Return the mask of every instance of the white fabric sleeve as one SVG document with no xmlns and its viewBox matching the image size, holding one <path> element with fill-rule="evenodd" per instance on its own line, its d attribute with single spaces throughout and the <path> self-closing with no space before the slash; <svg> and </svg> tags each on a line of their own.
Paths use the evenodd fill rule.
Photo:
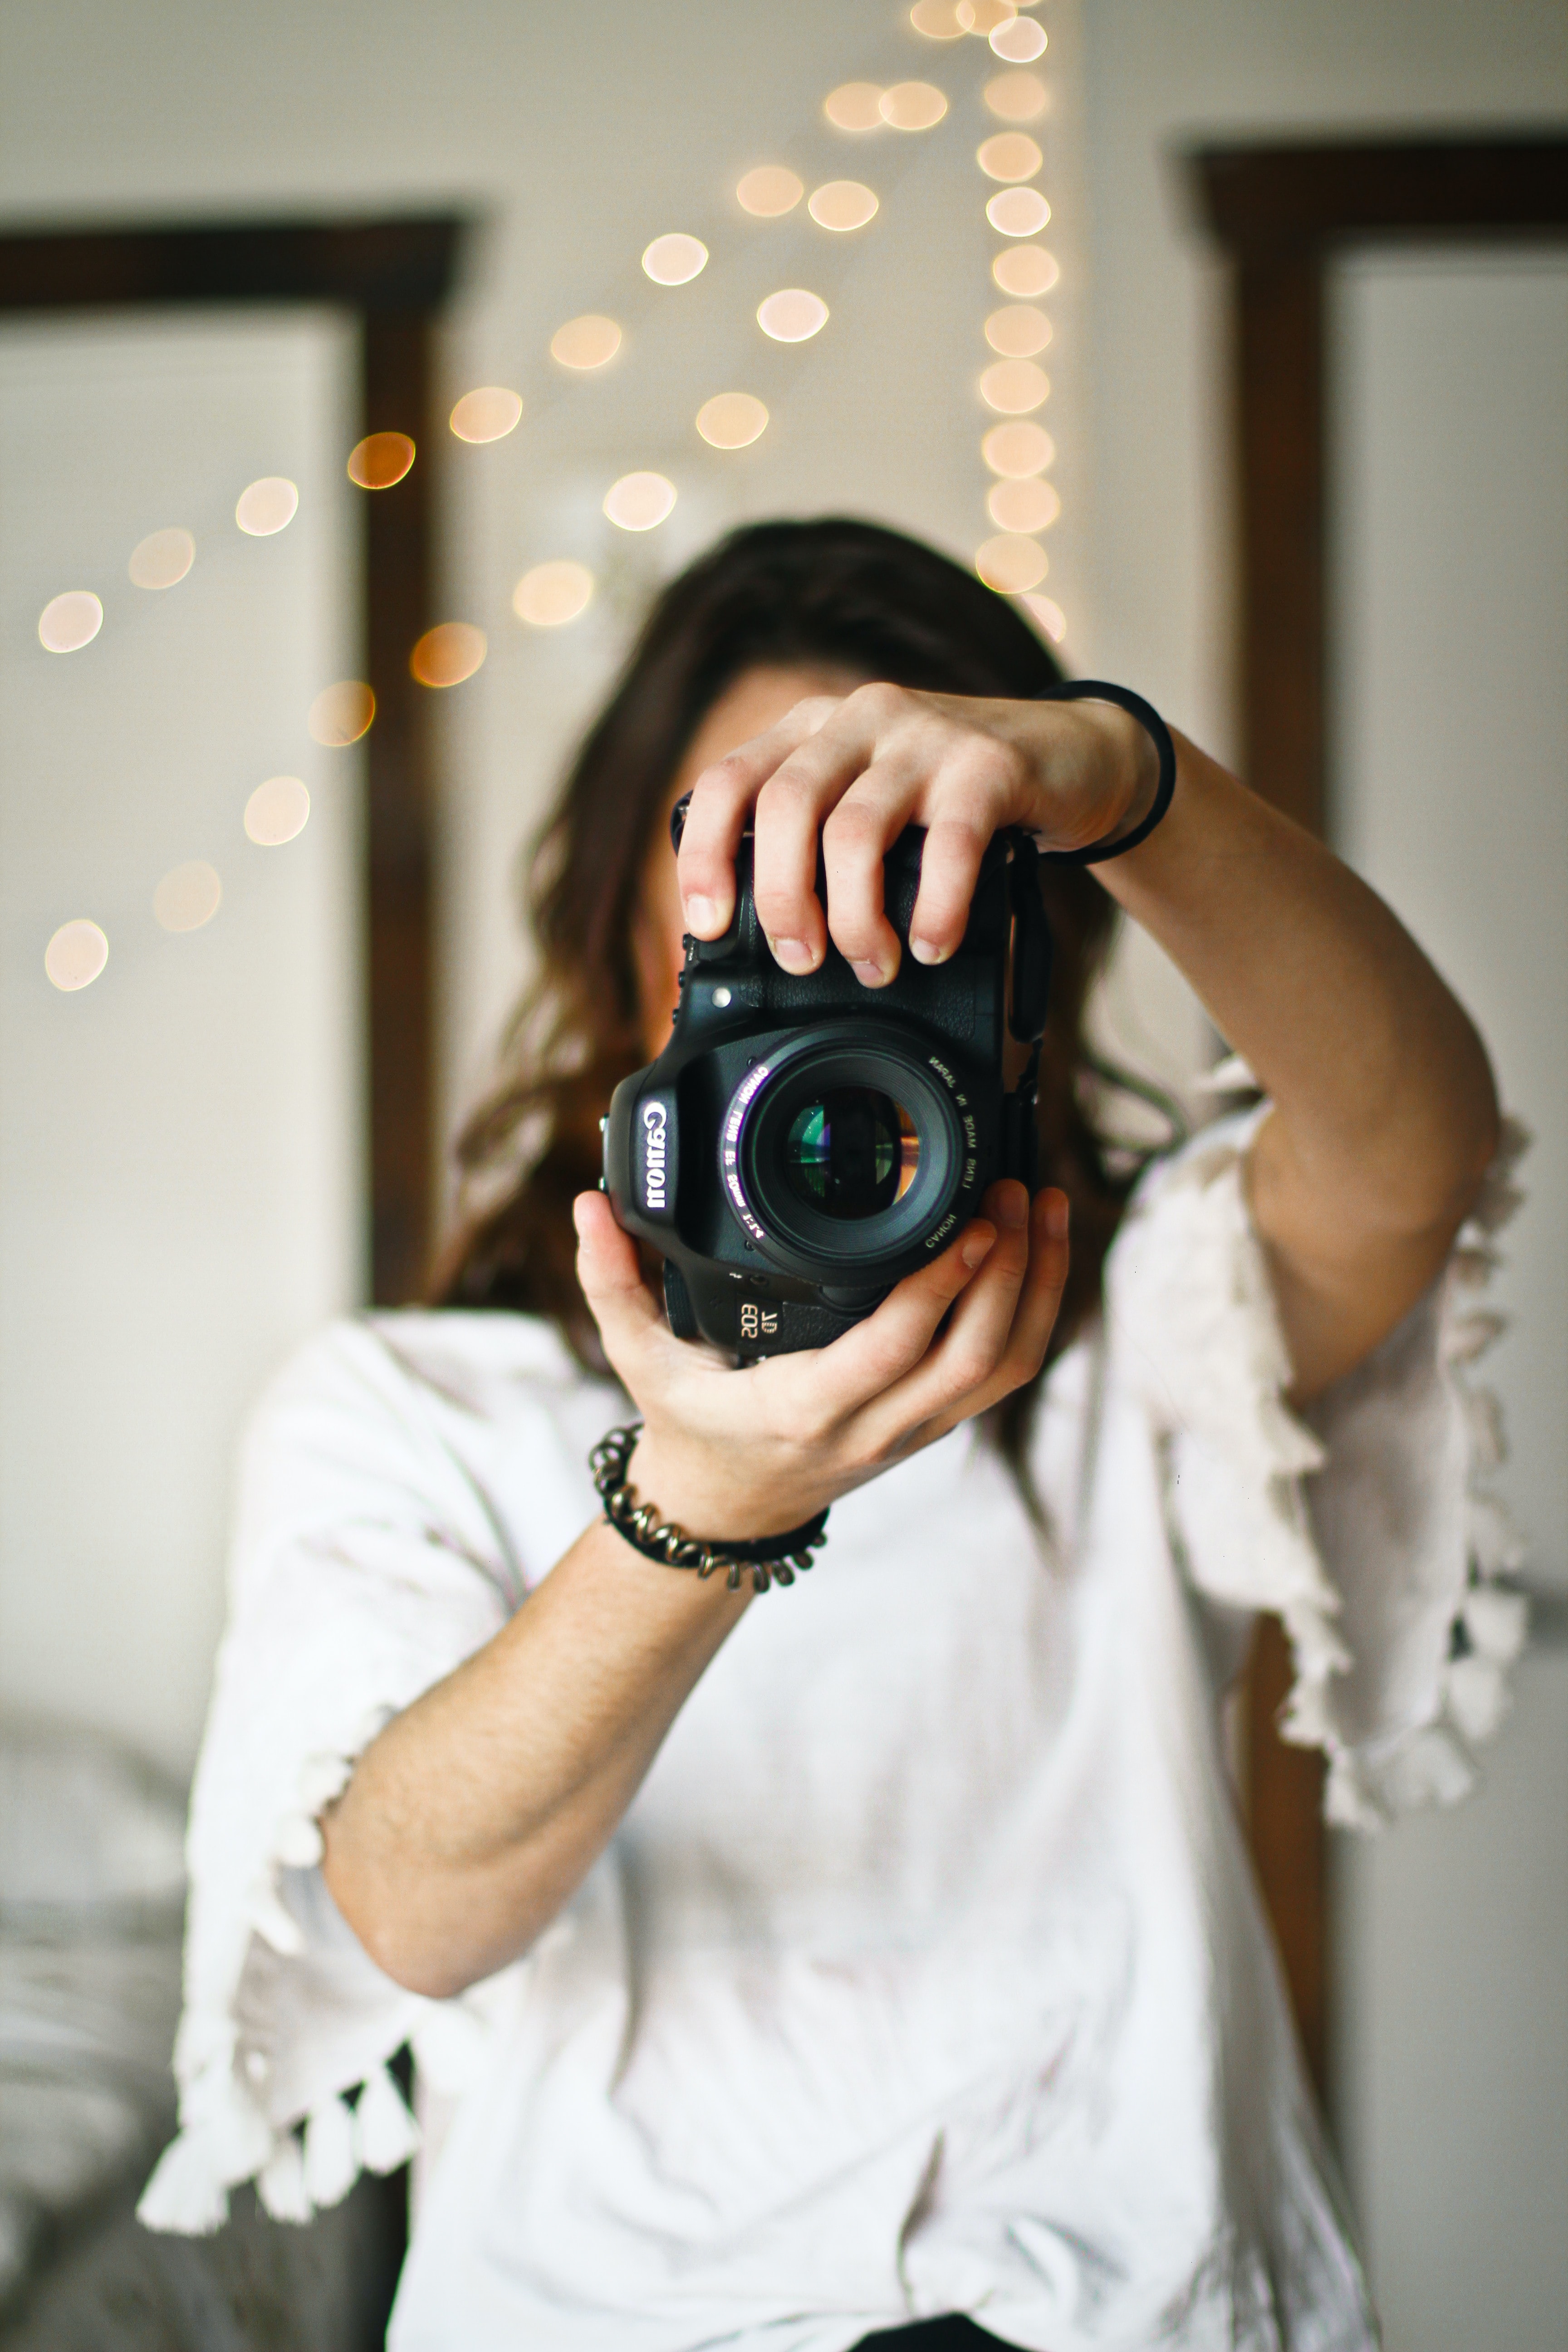
<svg viewBox="0 0 1568 2352">
<path fill-rule="evenodd" d="M 1171 1541 L 1196 1592 L 1223 1610 L 1278 1612 L 1292 1643 L 1296 1679 L 1281 1727 L 1288 1740 L 1323 1748 L 1329 1762 L 1326 1810 L 1331 1822 L 1369 1831 L 1423 1801 L 1454 1802 L 1474 1785 L 1473 1747 L 1495 1730 L 1507 1702 L 1505 1670 L 1524 1644 L 1525 1601 L 1502 1580 L 1522 1563 L 1522 1546 L 1489 1478 L 1503 1454 L 1498 1405 L 1468 1369 L 1504 1327 L 1476 1297 L 1496 1265 L 1492 1237 L 1520 1202 L 1510 1174 L 1529 1139 L 1511 1120 L 1474 1212 L 1431 1290 L 1371 1356 L 1299 1418 L 1286 1405 L 1290 1364 L 1244 1186 L 1244 1156 L 1268 1105 L 1215 1125 L 1143 1181 L 1109 1257 L 1106 1286 L 1108 1339 L 1116 1374 L 1144 1409 L 1161 1457 Z"/>
<path fill-rule="evenodd" d="M 353 1760 L 386 1721 L 498 1632 L 521 1597 L 521 1578 L 482 1496 L 441 1438 L 417 1383 L 368 1322 L 339 1324 L 305 1349 L 264 1398 L 244 1447 L 227 1627 L 193 1792 L 184 2014 L 174 2052 L 182 2126 L 142 2193 L 139 2215 L 152 2228 L 205 2233 L 225 2220 L 230 2187 L 251 2178 L 274 2217 L 300 2221 L 342 2196 L 362 2167 L 391 2171 L 412 2153 L 418 2133 L 385 2063 L 407 2041 L 438 2088 L 457 2087 L 482 2053 L 487 2020 L 515 1969 L 449 2002 L 405 1992 L 374 1964 L 336 1911 L 320 1872 L 320 1811 L 346 1784 Z"/>
</svg>

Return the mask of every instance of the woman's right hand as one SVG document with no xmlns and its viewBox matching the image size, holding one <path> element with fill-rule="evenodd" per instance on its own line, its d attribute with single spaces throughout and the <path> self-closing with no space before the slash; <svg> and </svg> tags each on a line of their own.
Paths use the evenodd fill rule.
<svg viewBox="0 0 1568 2352">
<path fill-rule="evenodd" d="M 1023 1184 L 1005 1180 L 988 1189 L 984 1210 L 937 1259 L 900 1283 L 871 1315 L 825 1349 L 779 1356 L 739 1370 L 710 1347 L 677 1339 L 642 1276 L 637 1251 L 601 1192 L 584 1192 L 575 1201 L 579 1280 L 613 1367 L 644 1417 L 631 1472 L 635 1491 L 667 1518 L 701 1538 L 754 1539 L 791 1529 L 879 1472 L 999 1402 L 1039 1370 L 1058 1308 L 1068 1269 L 1068 1198 L 1048 1189 L 1030 1202 Z"/>
</svg>

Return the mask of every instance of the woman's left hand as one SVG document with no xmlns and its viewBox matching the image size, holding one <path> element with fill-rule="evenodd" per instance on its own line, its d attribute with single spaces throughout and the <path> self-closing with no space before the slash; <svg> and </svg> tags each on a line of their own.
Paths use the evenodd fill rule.
<svg viewBox="0 0 1568 2352">
<path fill-rule="evenodd" d="M 958 949 L 984 848 L 998 829 L 1021 825 L 1047 846 L 1078 848 L 1130 830 L 1152 804 L 1159 770 L 1153 744 L 1139 723 L 1115 705 L 967 698 L 875 683 L 841 698 L 816 697 L 796 704 L 779 723 L 710 768 L 697 781 L 687 814 L 678 869 L 687 927 L 698 938 L 718 938 L 730 925 L 734 901 L 733 861 L 748 821 L 754 826 L 754 890 L 758 914 L 776 961 L 789 971 L 808 972 L 821 962 L 829 935 L 867 987 L 883 986 L 898 971 L 901 943 L 882 910 L 882 859 L 894 839 L 910 824 L 927 828 L 920 889 L 910 929 L 910 950 L 921 963 L 939 964 Z M 819 835 L 826 877 L 826 910 L 815 894 Z"/>
</svg>

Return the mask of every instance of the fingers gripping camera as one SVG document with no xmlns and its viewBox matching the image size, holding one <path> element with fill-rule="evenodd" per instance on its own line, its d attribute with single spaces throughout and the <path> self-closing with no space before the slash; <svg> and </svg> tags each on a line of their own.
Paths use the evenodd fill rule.
<svg viewBox="0 0 1568 2352">
<path fill-rule="evenodd" d="M 962 947 L 944 965 L 927 968 L 905 953 L 894 981 L 870 994 L 832 945 L 816 973 L 792 976 L 775 965 L 755 915 L 749 835 L 737 860 L 737 908 L 729 932 L 713 942 L 689 938 L 673 1032 L 663 1054 L 616 1087 L 605 1129 L 604 1181 L 620 1223 L 664 1255 L 666 1307 L 678 1337 L 707 1339 L 742 1362 L 825 1345 L 874 1309 L 893 1285 L 946 1245 L 993 1181 L 1006 1175 L 1036 1187 L 1035 1076 L 1048 987 L 1050 944 L 1032 843 L 1011 833 L 992 841 L 982 866 Z M 884 863 L 885 910 L 905 943 L 918 887 L 924 832 L 911 827 L 893 845 Z M 1036 1048 L 1018 1087 L 1004 1085 L 1007 1034 Z"/>
</svg>

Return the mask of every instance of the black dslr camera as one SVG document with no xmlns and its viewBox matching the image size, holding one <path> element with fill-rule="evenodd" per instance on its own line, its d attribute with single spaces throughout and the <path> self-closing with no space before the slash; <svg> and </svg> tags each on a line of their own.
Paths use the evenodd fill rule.
<svg viewBox="0 0 1568 2352">
<path fill-rule="evenodd" d="M 893 1285 L 942 1249 L 997 1177 L 1036 1184 L 1036 1074 L 1049 977 L 1050 942 L 1032 842 L 1010 832 L 988 845 L 960 950 L 942 966 L 923 967 L 906 952 L 890 984 L 868 992 L 833 945 L 815 973 L 792 976 L 774 963 L 754 911 L 749 834 L 737 858 L 736 915 L 721 940 L 688 939 L 673 1034 L 660 1057 L 617 1086 L 604 1129 L 604 1183 L 621 1224 L 663 1255 L 666 1306 L 676 1336 L 706 1339 L 742 1362 L 826 1345 L 871 1311 Z M 885 857 L 884 908 L 905 946 L 920 878 L 924 830 L 909 828 Z M 1005 1030 L 1037 1047 L 1020 1086 L 1004 1089 Z M 670 827 L 679 849 L 685 802 Z"/>
</svg>

